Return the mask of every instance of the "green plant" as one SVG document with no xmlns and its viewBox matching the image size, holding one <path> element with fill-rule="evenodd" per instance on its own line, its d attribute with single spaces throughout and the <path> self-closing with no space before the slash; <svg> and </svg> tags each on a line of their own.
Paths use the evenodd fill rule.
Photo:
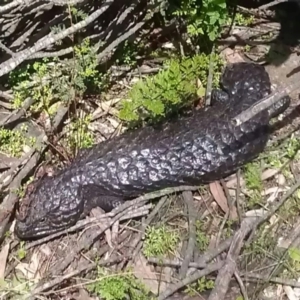
<svg viewBox="0 0 300 300">
<path fill-rule="evenodd" d="M 198 246 L 200 250 L 201 251 L 205 251 L 207 248 L 209 244 L 209 237 L 205 234 L 205 230 L 203 230 L 203 223 L 201 221 L 197 221 L 196 224 L 196 238 Z"/>
<path fill-rule="evenodd" d="M 246 186 L 251 190 L 256 190 L 261 191 L 262 189 L 261 171 L 259 166 L 258 163 L 254 162 L 246 165 L 244 169 L 245 174 Z"/>
<path fill-rule="evenodd" d="M 198 293 L 202 293 L 205 291 L 210 290 L 214 288 L 214 281 L 212 280 L 207 279 L 205 276 L 203 276 L 194 283 L 190 285 L 188 285 L 184 292 L 191 296 L 193 296 L 197 294 Z"/>
<path fill-rule="evenodd" d="M 27 252 L 26 251 L 24 247 L 25 243 L 23 241 L 20 243 L 20 247 L 17 253 L 18 255 L 19 260 L 21 260 L 26 257 Z"/>
<path fill-rule="evenodd" d="M 14 104 L 15 108 L 19 108 L 27 97 L 31 98 L 35 100 L 35 104 L 31 108 L 32 111 L 44 111 L 51 117 L 57 110 L 58 105 L 56 103 L 59 101 L 73 101 L 78 96 L 82 96 L 87 90 L 99 92 L 106 85 L 109 73 L 102 75 L 97 69 L 98 63 L 96 59 L 96 48 L 91 45 L 89 39 L 85 39 L 80 45 L 74 47 L 74 59 L 68 60 L 64 60 L 57 58 L 50 59 L 46 58 L 12 72 L 9 82 L 12 88 L 14 95 Z"/>
<path fill-rule="evenodd" d="M 257 162 L 253 162 L 248 164 L 244 167 L 244 173 L 246 185 L 250 192 L 250 198 L 248 202 L 248 207 L 253 207 L 261 202 L 261 193 L 263 186 L 261 178 L 261 170 Z"/>
<path fill-rule="evenodd" d="M 15 71 L 10 76 L 10 82 L 14 95 L 14 108 L 20 108 L 26 98 L 30 98 L 34 100 L 34 104 L 30 107 L 30 112 L 37 112 L 46 114 L 51 121 L 56 112 L 62 102 L 69 106 L 69 102 L 75 102 L 78 98 L 82 98 L 87 91 L 100 93 L 102 89 L 106 87 L 109 74 L 102 74 L 97 70 L 98 64 L 96 57 L 96 47 L 91 45 L 89 39 L 85 39 L 79 46 L 74 46 L 74 58 L 69 60 L 65 60 L 57 58 L 51 59 L 46 58 Z M 93 141 L 93 136 L 88 127 L 90 120 L 90 116 L 76 119 L 69 125 L 70 131 L 66 136 L 69 140 L 66 143 L 73 149 L 78 146 L 86 148 L 92 145 Z"/>
<path fill-rule="evenodd" d="M 222 27 L 226 22 L 228 18 L 228 14 L 226 2 L 225 0 L 186 0 L 184 1 L 180 1 L 175 9 L 174 8 L 173 14 L 182 18 L 187 22 L 187 30 L 189 35 L 192 36 L 207 35 L 212 42 L 217 38 L 221 31 Z"/>
<path fill-rule="evenodd" d="M 86 148 L 91 147 L 94 143 L 94 138 L 93 134 L 88 127 L 91 120 L 91 116 L 87 114 L 87 116 L 79 118 L 77 118 L 70 124 L 68 132 L 66 136 L 65 141 L 67 142 L 71 149 L 82 148 Z"/>
<path fill-rule="evenodd" d="M 19 157 L 23 154 L 24 147 L 28 146 L 29 147 L 33 146 L 35 142 L 35 138 L 31 137 L 26 137 L 25 134 L 27 130 L 27 126 L 23 124 L 18 130 L 10 130 L 2 128 L 0 128 L 0 150 L 12 156 Z"/>
<path fill-rule="evenodd" d="M 91 292 L 95 294 L 105 300 L 122 300 L 129 296 L 133 300 L 149 300 L 148 292 L 145 286 L 136 279 L 132 274 L 128 273 L 110 274 L 105 270 L 101 268 L 98 268 L 98 272 L 97 278 L 94 282 L 87 285 L 87 289 Z"/>
<path fill-rule="evenodd" d="M 120 64 L 119 65 L 123 64 L 131 66 L 135 66 L 137 63 L 136 56 L 137 58 L 138 50 L 140 47 L 141 49 L 143 45 L 138 45 L 136 41 L 131 42 L 127 40 L 124 43 L 123 47 L 119 48 L 116 50 L 116 54 L 118 58 L 116 60 L 116 64 Z"/>
<path fill-rule="evenodd" d="M 241 13 L 236 13 L 234 20 L 235 25 L 242 26 L 250 26 L 254 21 L 254 16 L 250 15 L 250 16 L 245 15 Z M 227 24 L 230 25 L 232 21 L 232 18 L 228 18 Z"/>
<path fill-rule="evenodd" d="M 201 54 L 190 58 L 186 58 L 180 61 L 179 59 L 173 59 L 167 62 L 164 69 L 154 76 L 150 76 L 143 80 L 138 81 L 132 88 L 129 93 L 128 100 L 123 100 L 119 116 L 122 119 L 128 122 L 133 122 L 149 120 L 159 120 L 172 112 L 176 109 L 190 105 L 190 103 L 204 94 L 203 88 L 207 82 L 208 68 L 210 60 L 208 56 Z M 218 55 L 213 55 L 212 58 L 214 68 L 213 87 L 218 85 L 222 67 L 224 63 Z M 202 86 L 197 86 L 197 79 L 201 80 Z"/>
<path fill-rule="evenodd" d="M 144 244 L 143 248 L 143 252 L 146 257 L 161 256 L 171 252 L 174 252 L 177 245 L 180 239 L 179 234 L 176 232 L 172 231 L 163 225 L 163 226 L 157 228 L 153 227 L 148 227 L 146 231 Z"/>
</svg>

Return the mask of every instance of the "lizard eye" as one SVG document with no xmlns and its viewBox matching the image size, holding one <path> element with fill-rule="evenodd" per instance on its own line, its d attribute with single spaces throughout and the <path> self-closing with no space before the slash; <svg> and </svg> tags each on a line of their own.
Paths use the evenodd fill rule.
<svg viewBox="0 0 300 300">
<path fill-rule="evenodd" d="M 41 218 L 40 221 L 41 223 L 45 223 L 46 219 L 45 217 Z"/>
</svg>

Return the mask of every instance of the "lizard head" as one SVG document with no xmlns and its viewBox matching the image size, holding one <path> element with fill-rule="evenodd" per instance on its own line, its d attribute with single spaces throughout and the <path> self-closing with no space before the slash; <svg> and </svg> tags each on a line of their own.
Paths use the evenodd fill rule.
<svg viewBox="0 0 300 300">
<path fill-rule="evenodd" d="M 40 180 L 32 192 L 27 197 L 27 199 L 23 199 L 20 211 L 16 221 L 15 234 L 21 239 L 34 239 L 41 238 L 60 231 L 73 225 L 79 220 L 83 211 L 83 204 L 77 194 L 78 189 L 72 180 L 68 182 L 64 182 L 53 177 L 47 177 Z"/>
</svg>

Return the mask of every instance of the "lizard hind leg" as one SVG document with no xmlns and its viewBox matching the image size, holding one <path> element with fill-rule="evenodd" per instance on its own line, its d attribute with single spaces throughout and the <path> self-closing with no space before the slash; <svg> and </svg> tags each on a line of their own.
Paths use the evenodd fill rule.
<svg viewBox="0 0 300 300">
<path fill-rule="evenodd" d="M 80 187 L 80 194 L 81 198 L 84 202 L 84 208 L 83 215 L 88 215 L 93 208 L 99 207 L 105 211 L 105 212 L 109 212 L 113 209 L 117 207 L 125 202 L 125 200 L 120 197 L 113 195 L 109 195 L 107 191 L 107 194 L 104 189 L 96 185 L 91 184 L 87 184 Z"/>
</svg>

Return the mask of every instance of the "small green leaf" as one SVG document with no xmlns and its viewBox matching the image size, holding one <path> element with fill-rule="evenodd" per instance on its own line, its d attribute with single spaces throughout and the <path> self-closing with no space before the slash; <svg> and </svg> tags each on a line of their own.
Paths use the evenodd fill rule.
<svg viewBox="0 0 300 300">
<path fill-rule="evenodd" d="M 288 252 L 290 257 L 291 258 L 295 261 L 299 262 L 300 260 L 300 249 L 294 247 L 290 247 L 292 248 L 289 248 Z"/>
<path fill-rule="evenodd" d="M 200 97 L 204 97 L 205 95 L 206 90 L 205 87 L 201 86 L 203 87 L 200 87 L 197 91 L 197 95 Z"/>
</svg>

